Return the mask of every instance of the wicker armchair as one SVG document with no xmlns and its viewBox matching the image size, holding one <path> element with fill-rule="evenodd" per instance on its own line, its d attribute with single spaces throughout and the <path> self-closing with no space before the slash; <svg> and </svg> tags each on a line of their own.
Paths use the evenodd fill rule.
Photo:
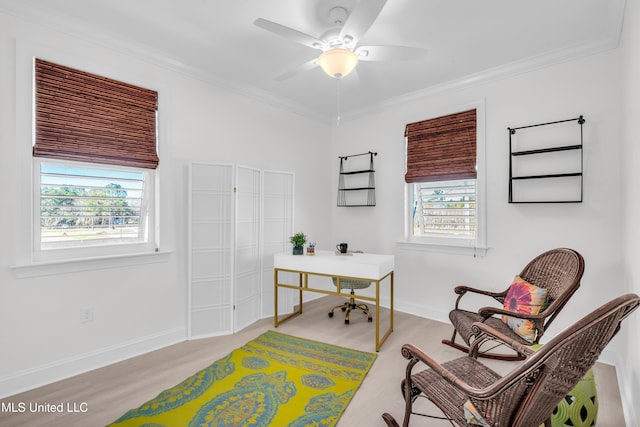
<svg viewBox="0 0 640 427">
<path fill-rule="evenodd" d="M 425 397 L 436 405 L 453 425 L 468 426 L 468 415 L 464 408 L 470 404 L 488 426 L 537 427 L 544 423 L 546 427 L 551 427 L 551 416 L 556 406 L 574 387 L 595 363 L 602 351 L 620 328 L 621 322 L 640 305 L 640 296 L 628 293 L 611 301 L 592 312 L 557 335 L 536 352 L 480 322 L 474 324 L 473 328 L 477 338 L 471 349 L 470 355 L 439 364 L 415 346 L 407 344 L 402 347 L 402 355 L 409 360 L 401 387 L 405 402 L 404 427 L 408 426 L 414 402 L 420 396 Z M 481 363 L 476 358 L 478 346 L 487 339 L 499 339 L 526 358 L 503 377 Z M 382 416 L 389 427 L 398 427 L 397 421 L 386 412 Z M 413 374 L 413 367 L 420 362 L 425 363 L 430 368 Z"/>
<path fill-rule="evenodd" d="M 505 335 L 522 344 L 528 345 L 537 344 L 545 331 L 580 285 L 580 281 L 584 271 L 584 259 L 579 253 L 571 249 L 559 248 L 542 253 L 529 262 L 519 275 L 524 280 L 547 291 L 546 304 L 538 314 L 524 314 L 507 311 L 500 307 L 482 307 L 476 312 L 460 309 L 461 298 L 468 293 L 474 293 L 490 297 L 503 304 L 509 290 L 508 288 L 501 292 L 490 292 L 466 286 L 457 286 L 454 291 L 458 295 L 454 309 L 448 314 L 454 328 L 451 340 L 443 340 L 442 343 L 458 349 L 467 353 L 474 338 L 474 332 L 472 328 L 473 322 L 483 322 Z M 533 323 L 534 337 L 532 342 L 528 341 L 513 331 L 502 319 L 503 314 L 516 318 L 529 320 Z M 479 356 L 503 360 L 522 360 L 522 356 L 512 353 L 497 352 L 493 351 L 498 346 L 487 346 L 479 351 Z M 456 335 L 460 336 L 466 345 L 456 342 Z"/>
</svg>

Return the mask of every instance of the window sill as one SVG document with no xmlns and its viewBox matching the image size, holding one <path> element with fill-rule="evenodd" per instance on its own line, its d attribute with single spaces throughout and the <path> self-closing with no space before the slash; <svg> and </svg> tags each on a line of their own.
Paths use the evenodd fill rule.
<svg viewBox="0 0 640 427">
<path fill-rule="evenodd" d="M 45 276 L 57 274 L 96 270 L 127 266 L 167 262 L 171 253 L 170 251 L 163 251 L 159 252 L 135 253 L 103 257 L 87 258 L 64 260 L 16 265 L 11 267 L 16 278 L 21 278 Z"/>
<path fill-rule="evenodd" d="M 433 252 L 450 254 L 476 256 L 485 256 L 490 248 L 484 247 L 474 247 L 457 245 L 439 244 L 420 242 L 400 241 L 396 243 L 401 250 L 422 251 Z"/>
</svg>

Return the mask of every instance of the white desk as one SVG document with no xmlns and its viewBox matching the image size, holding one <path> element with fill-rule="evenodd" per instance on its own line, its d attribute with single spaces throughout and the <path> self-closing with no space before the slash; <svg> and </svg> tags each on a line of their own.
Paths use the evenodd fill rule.
<svg viewBox="0 0 640 427">
<path fill-rule="evenodd" d="M 297 315 L 302 314 L 303 305 L 302 296 L 303 291 L 307 291 L 332 295 L 342 296 L 346 298 L 351 297 L 350 293 L 343 293 L 340 287 L 340 279 L 366 280 L 375 283 L 375 297 L 356 295 L 356 299 L 375 302 L 375 348 L 377 352 L 393 330 L 393 297 L 394 275 L 394 255 L 367 254 L 337 255 L 332 251 L 316 251 L 315 255 L 293 255 L 289 253 L 282 253 L 274 254 L 274 327 Z M 278 288 L 294 289 L 299 291 L 299 301 L 298 310 L 278 320 Z M 380 339 L 380 289 L 382 281 L 389 282 L 390 308 L 389 327 Z M 335 292 L 331 291 L 309 287 L 308 275 L 326 276 L 338 278 Z M 300 282 L 296 285 L 279 283 L 278 276 L 279 271 L 298 273 Z"/>
</svg>

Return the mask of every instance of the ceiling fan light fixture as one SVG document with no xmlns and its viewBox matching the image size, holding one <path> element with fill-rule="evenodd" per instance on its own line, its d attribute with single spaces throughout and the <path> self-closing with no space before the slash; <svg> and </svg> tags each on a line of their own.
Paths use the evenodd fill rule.
<svg viewBox="0 0 640 427">
<path fill-rule="evenodd" d="M 318 63 L 329 76 L 336 78 L 343 78 L 350 74 L 359 62 L 359 58 L 353 51 L 342 48 L 336 48 L 326 51 L 321 54 L 318 59 Z"/>
</svg>

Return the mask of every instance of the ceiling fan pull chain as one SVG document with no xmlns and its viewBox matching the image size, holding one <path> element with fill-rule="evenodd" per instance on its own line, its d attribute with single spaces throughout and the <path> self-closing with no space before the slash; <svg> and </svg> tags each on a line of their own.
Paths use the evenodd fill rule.
<svg viewBox="0 0 640 427">
<path fill-rule="evenodd" d="M 340 96 L 341 80 L 343 79 L 335 79 L 337 83 L 337 91 L 336 89 L 337 95 L 337 119 L 336 126 L 339 126 L 341 117 L 340 116 Z"/>
</svg>

